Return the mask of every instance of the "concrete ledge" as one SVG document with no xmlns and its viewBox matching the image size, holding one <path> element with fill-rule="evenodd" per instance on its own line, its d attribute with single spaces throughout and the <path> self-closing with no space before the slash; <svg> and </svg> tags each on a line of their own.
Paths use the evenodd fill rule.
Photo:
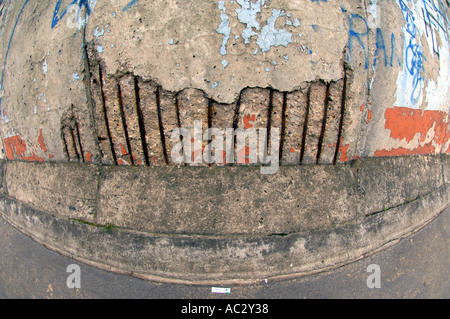
<svg viewBox="0 0 450 319">
<path fill-rule="evenodd" d="M 282 167 L 276 176 L 261 176 L 252 168 L 175 168 L 164 171 L 141 168 L 100 167 L 95 165 L 41 164 L 1 162 L 3 178 L 1 186 L 0 210 L 4 218 L 37 241 L 57 251 L 98 267 L 159 281 L 201 283 L 251 282 L 268 278 L 282 278 L 309 274 L 333 268 L 355 260 L 393 243 L 427 224 L 449 205 L 448 178 L 448 155 L 367 159 L 344 165 L 317 167 L 312 166 Z M 77 181 L 65 200 L 57 200 L 49 193 L 40 193 L 40 188 L 58 190 L 57 194 L 63 197 L 65 191 L 59 185 L 67 185 L 67 179 L 57 177 L 65 171 Z M 230 225 L 219 227 L 214 234 L 212 224 L 204 221 L 209 213 L 213 218 L 224 214 L 223 222 L 230 218 Z M 95 206 L 94 213 L 78 213 L 64 207 L 73 204 L 74 199 L 88 207 Z M 236 198 L 245 199 L 245 194 L 260 195 L 257 199 L 253 197 L 245 211 L 241 205 L 233 210 Z M 269 210 L 262 223 L 254 221 L 264 209 Z M 211 209 L 203 211 L 207 204 L 195 205 L 204 196 Z M 165 196 L 166 204 L 158 207 L 162 200 L 153 196 Z M 176 227 L 167 223 L 179 215 Z M 189 209 L 182 211 L 184 200 Z M 39 192 L 31 197 L 32 190 Z M 283 201 L 288 195 L 291 201 Z"/>
</svg>

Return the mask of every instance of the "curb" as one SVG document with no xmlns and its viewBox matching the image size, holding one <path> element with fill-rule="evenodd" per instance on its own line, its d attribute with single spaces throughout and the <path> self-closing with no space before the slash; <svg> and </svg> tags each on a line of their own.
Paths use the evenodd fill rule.
<svg viewBox="0 0 450 319">
<path fill-rule="evenodd" d="M 267 279 L 283 279 L 307 275 L 332 269 L 356 260 L 394 244 L 404 237 L 418 230 L 438 216 L 450 203 L 448 188 L 448 155 L 366 159 L 325 168 L 329 173 L 346 172 L 351 178 L 343 186 L 340 173 L 327 182 L 359 200 L 359 205 L 353 205 L 355 199 L 347 202 L 348 206 L 332 213 L 338 216 L 339 223 L 318 225 L 314 223 L 298 224 L 300 231 L 291 231 L 289 223 L 269 226 L 273 228 L 278 227 L 284 232 L 276 234 L 262 231 L 256 227 L 248 227 L 245 232 L 222 231 L 215 234 L 208 233 L 211 229 L 203 226 L 188 232 L 170 233 L 165 224 L 153 225 L 155 230 L 159 227 L 162 231 L 145 231 L 117 224 L 101 223 L 101 199 L 112 188 L 106 187 L 111 171 L 117 174 L 125 169 L 121 168 L 65 164 L 3 162 L 2 194 L 0 198 L 0 211 L 7 221 L 38 242 L 53 250 L 96 267 L 145 279 L 164 282 L 197 284 L 224 283 L 252 283 Z M 69 176 L 80 176 L 80 170 L 95 180 L 97 192 L 78 195 L 95 207 L 94 211 L 87 209 L 86 218 L 66 215 L 73 209 L 65 208 L 72 200 L 69 193 L 55 205 L 50 205 L 44 210 L 46 198 L 33 202 L 26 202 L 27 188 L 20 185 L 36 178 L 36 184 L 45 189 L 51 184 L 64 189 L 61 178 L 53 178 L 64 172 Z M 299 178 L 321 181 L 323 177 L 309 166 L 280 169 L 280 176 L 292 176 L 294 170 Z M 193 169 L 179 168 L 178 173 L 188 179 L 200 176 L 207 168 Z M 296 199 L 319 208 L 324 199 L 319 196 Z M 246 211 L 230 211 L 230 218 L 247 223 Z M 251 166 L 235 170 L 222 169 L 235 179 L 243 171 L 252 171 Z M 188 223 L 200 225 L 203 215 L 194 215 Z M 132 189 L 119 189 L 123 194 L 122 199 L 129 200 Z M 39 170 L 54 171 L 54 176 L 41 177 Z M 152 170 L 133 168 L 133 177 L 136 169 L 144 175 Z M 221 185 L 225 192 L 236 184 Z M 267 202 L 276 202 L 273 197 L 266 197 Z M 150 214 L 146 210 L 138 221 Z M 24 171 L 29 178 L 21 181 Z M 326 209 L 321 211 L 325 215 L 332 216 Z M 301 192 L 306 184 L 298 184 Z M 280 187 L 272 180 L 274 189 Z M 85 172 L 99 172 L 91 176 Z M 287 217 L 279 211 L 278 217 Z M 386 189 L 393 183 L 397 187 Z M 118 174 L 127 179 L 128 174 Z M 269 213 L 277 214 L 275 208 Z M 42 190 L 35 188 L 37 195 Z M 175 174 L 176 169 L 167 175 Z"/>
</svg>

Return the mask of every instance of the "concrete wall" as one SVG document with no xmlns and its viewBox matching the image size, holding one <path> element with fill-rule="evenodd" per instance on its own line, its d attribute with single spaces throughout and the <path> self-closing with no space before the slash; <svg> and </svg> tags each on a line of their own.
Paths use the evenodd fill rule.
<svg viewBox="0 0 450 319">
<path fill-rule="evenodd" d="M 103 268 L 159 280 L 188 282 L 249 281 L 259 278 L 294 276 L 326 270 L 357 259 L 393 243 L 426 224 L 448 206 L 450 134 L 449 119 L 449 3 L 442 0 L 254 0 L 218 1 L 84 0 L 20 1 L 4 0 L 0 2 L 0 60 L 2 64 L 0 106 L 0 212 L 5 219 L 36 240 L 60 252 Z M 272 174 L 260 173 L 269 166 L 251 165 L 252 154 L 262 144 L 283 165 Z M 230 131 L 280 133 L 280 138 L 246 145 L 235 145 Z M 212 127 L 228 147 L 219 150 L 197 136 Z M 213 163 L 186 161 L 212 149 L 217 157 Z M 186 136 L 172 135 L 183 127 Z M 194 148 L 181 155 L 181 151 L 192 143 Z"/>
<path fill-rule="evenodd" d="M 170 152 L 175 143 L 170 139 L 170 132 L 179 126 L 189 127 L 195 119 L 202 120 L 205 127 L 278 127 L 282 132 L 282 163 L 289 165 L 304 163 L 330 164 L 364 157 L 446 153 L 450 151 L 449 108 L 449 79 L 448 4 L 442 0 L 352 1 L 218 1 L 81 1 L 15 2 L 6 0 L 1 2 L 0 55 L 2 64 L 1 115 L 2 158 L 31 161 L 84 162 L 157 166 L 172 164 Z"/>
</svg>

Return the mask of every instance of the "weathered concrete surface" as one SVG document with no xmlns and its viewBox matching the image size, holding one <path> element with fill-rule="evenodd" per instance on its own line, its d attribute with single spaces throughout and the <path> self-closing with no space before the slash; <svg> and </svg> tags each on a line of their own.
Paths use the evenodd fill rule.
<svg viewBox="0 0 450 319">
<path fill-rule="evenodd" d="M 86 33 L 87 39 L 105 50 L 98 54 L 104 59 L 105 69 L 108 74 L 130 72 L 148 79 L 156 80 L 167 90 L 176 92 L 191 87 L 203 90 L 214 99 L 220 102 L 230 103 L 236 100 L 241 90 L 246 87 L 265 87 L 270 86 L 282 91 L 291 91 L 300 83 L 319 79 L 336 80 L 342 77 L 342 61 L 344 48 L 347 43 L 346 28 L 346 18 L 339 6 L 329 6 L 327 15 L 323 15 L 317 4 L 310 1 L 255 1 L 254 10 L 261 13 L 250 18 L 254 26 L 259 25 L 260 30 L 252 29 L 255 34 L 246 45 L 244 30 L 247 23 L 240 22 L 236 11 L 246 6 L 245 1 L 223 2 L 226 12 L 222 11 L 220 2 L 205 1 L 171 1 L 162 3 L 145 1 L 139 1 L 128 10 L 121 13 L 121 9 L 129 2 L 125 0 L 112 3 L 98 1 L 95 10 L 104 14 L 91 16 Z M 258 38 L 263 38 L 262 30 L 273 14 L 273 10 L 282 10 L 291 16 L 280 16 L 276 21 L 276 29 L 284 28 L 291 38 L 285 45 L 273 46 L 266 52 L 256 43 Z M 223 14 L 228 15 L 229 29 L 229 39 L 226 44 L 225 55 L 221 48 L 224 34 L 217 31 L 222 21 Z M 293 26 L 294 19 L 301 21 L 298 27 Z M 102 36 L 95 36 L 95 30 L 103 31 Z M 223 59 L 229 63 L 224 68 Z M 320 37 L 327 41 L 316 41 Z"/>
<path fill-rule="evenodd" d="M 20 201 L 30 205 L 38 210 L 49 213 L 70 218 L 81 219 L 88 222 L 93 221 L 95 213 L 100 174 L 100 168 L 92 165 L 68 164 L 68 166 L 62 166 L 52 163 L 47 163 L 37 164 L 30 167 L 30 163 L 14 161 L 5 166 L 4 180 L 6 181 L 8 195 L 13 197 Z"/>
<path fill-rule="evenodd" d="M 1 46 L 2 80 L 1 109 L 2 121 L 1 128 L 4 145 L 3 157 L 32 161 L 61 161 L 66 160 L 64 152 L 64 138 L 71 148 L 78 140 L 78 135 L 82 136 L 83 151 L 78 150 L 78 157 L 86 159 L 93 155 L 98 156 L 92 126 L 91 111 L 86 100 L 86 87 L 83 81 L 84 68 L 83 53 L 83 33 L 76 28 L 66 29 L 51 29 L 54 6 L 54 2 L 35 2 L 29 1 L 18 3 L 3 1 L 2 6 Z"/>
<path fill-rule="evenodd" d="M 360 213 L 361 194 L 350 167 L 317 166 L 300 168 L 290 167 L 274 176 L 261 176 L 258 168 L 232 168 L 226 171 L 219 168 L 211 169 L 188 169 L 184 168 L 143 170 L 138 169 L 106 168 L 102 178 L 96 222 L 103 225 L 111 224 L 121 227 L 156 233 L 175 234 L 230 235 L 260 235 L 283 234 L 329 226 L 357 218 Z"/>
<path fill-rule="evenodd" d="M 139 274 L 191 280 L 250 278 L 250 274 L 275 275 L 301 273 L 321 268 L 318 258 L 325 254 L 329 268 L 382 245 L 421 225 L 448 204 L 448 154 L 450 150 L 449 107 L 449 5 L 440 0 L 318 1 L 257 0 L 221 1 L 80 1 L 20 2 L 7 0 L 0 3 L 0 55 L 1 59 L 0 124 L 2 155 L 2 191 L 5 217 L 44 243 L 84 259 L 122 269 L 134 261 Z M 209 147 L 207 142 L 171 137 L 180 129 L 191 131 L 196 120 L 202 120 L 202 128 L 261 130 L 280 133 L 280 145 L 267 142 L 271 152 L 279 150 L 281 166 L 276 175 L 262 176 L 257 168 L 246 164 L 255 145 L 226 148 L 211 165 L 202 161 L 193 165 L 174 161 L 177 145 L 200 144 L 192 153 L 193 159 Z M 117 227 L 118 242 L 112 243 L 114 236 L 92 235 L 94 239 L 87 247 L 82 236 L 91 236 L 92 229 Z M 163 252 L 173 252 L 183 270 L 167 265 Z M 221 253 L 229 260 L 222 274 L 216 258 Z M 360 239 L 365 226 L 374 237 L 372 244 Z M 133 253 L 108 257 L 125 244 Z M 287 255 L 299 267 L 290 269 L 290 263 L 274 264 Z M 302 253 L 305 233 L 311 234 L 312 244 Z M 228 136 L 226 142 L 234 142 L 236 136 Z M 346 233 L 355 245 L 347 245 Z M 193 235 L 206 240 L 195 243 Z M 145 259 L 158 255 L 152 263 Z"/>
<path fill-rule="evenodd" d="M 358 177 L 360 180 L 360 187 L 366 194 L 364 198 L 363 210 L 366 215 L 382 211 L 389 208 L 398 206 L 408 202 L 413 201 L 420 197 L 428 194 L 444 185 L 442 166 L 445 167 L 444 172 L 448 171 L 447 163 L 441 161 L 449 156 L 437 157 L 421 157 L 413 156 L 408 161 L 408 165 L 402 165 L 402 159 L 397 157 L 389 158 L 379 158 L 368 161 L 363 160 L 354 164 L 354 169 L 358 169 Z"/>
<path fill-rule="evenodd" d="M 189 121 L 208 118 L 207 123 L 215 123 L 212 105 L 228 105 L 233 118 L 236 105 L 245 89 L 265 95 L 269 89 L 273 90 L 272 108 L 276 108 L 277 95 L 286 94 L 289 102 L 269 122 L 267 103 L 253 105 L 246 123 L 236 123 L 240 126 L 249 125 L 249 118 L 262 119 L 259 124 L 282 128 L 292 128 L 289 113 L 301 118 L 295 123 L 308 125 L 294 132 L 285 131 L 280 138 L 290 146 L 283 153 L 292 157 L 282 163 L 298 164 L 301 153 L 307 163 L 345 162 L 361 157 L 446 153 L 450 150 L 449 109 L 449 83 L 448 5 L 439 0 L 315 1 L 183 1 L 158 3 L 144 0 L 80 1 L 71 6 L 64 1 L 14 3 L 8 0 L 2 2 L 0 52 L 2 60 L 1 129 L 4 158 L 32 161 L 69 161 L 85 162 L 163 166 L 170 163 L 171 142 L 170 131 Z M 313 90 L 305 110 L 290 110 L 289 95 L 319 84 L 330 85 L 327 99 Z M 210 103 L 206 111 L 204 103 L 182 113 L 177 112 L 185 90 L 195 91 Z M 326 106 L 339 112 L 324 120 Z M 342 90 L 332 91 L 335 83 L 342 84 Z"/>
<path fill-rule="evenodd" d="M 31 177 L 22 181 L 41 181 L 32 185 L 38 194 L 64 186 L 65 182 L 56 177 L 66 170 L 78 176 L 87 171 L 84 165 L 63 164 L 57 165 L 6 162 L 0 210 L 5 219 L 46 246 L 94 265 L 142 277 L 166 281 L 203 283 L 208 282 L 248 282 L 260 278 L 294 276 L 336 267 L 393 243 L 431 220 L 450 204 L 448 184 L 444 183 L 444 174 L 448 174 L 447 155 L 404 157 L 384 162 L 379 159 L 358 160 L 354 165 L 316 166 L 313 171 L 307 166 L 282 168 L 281 179 L 253 173 L 251 167 L 231 170 L 225 175 L 216 175 L 220 169 L 181 167 L 161 173 L 161 169 L 113 167 L 103 169 L 98 178 L 99 188 L 93 187 L 97 170 L 93 164 L 88 178 L 79 178 L 77 184 L 81 192 L 75 198 L 88 197 L 81 209 L 74 211 L 60 207 L 73 204 L 74 199 L 68 192 L 69 201 L 51 205 L 52 197 L 27 202 L 27 188 L 21 192 L 21 171 L 26 170 Z M 401 171 L 405 168 L 426 167 L 414 177 L 408 177 L 410 170 Z M 393 193 L 384 191 L 390 184 L 403 179 Z M 246 209 L 238 201 L 250 200 L 251 209 Z M 282 200 L 274 202 L 274 198 L 290 198 L 285 207 Z M 94 202 L 96 209 L 94 217 L 89 213 Z M 370 176 L 376 176 L 376 183 L 366 178 Z M 245 183 L 255 178 L 260 178 L 255 183 Z M 79 213 L 86 210 L 88 214 L 80 217 Z M 153 187 L 147 187 L 149 178 Z"/>
</svg>

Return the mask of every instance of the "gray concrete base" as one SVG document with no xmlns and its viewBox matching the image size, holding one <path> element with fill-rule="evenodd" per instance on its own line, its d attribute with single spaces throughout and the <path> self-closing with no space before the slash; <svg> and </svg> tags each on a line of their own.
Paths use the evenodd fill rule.
<svg viewBox="0 0 450 319">
<path fill-rule="evenodd" d="M 320 272 L 354 261 L 388 246 L 426 225 L 449 205 L 449 156 L 444 155 L 367 159 L 334 166 L 315 166 L 281 167 L 277 175 L 270 176 L 258 175 L 259 170 L 251 167 L 229 168 L 179 168 L 163 169 L 104 167 L 92 165 L 9 162 L 2 162 L 2 180 L 0 202 L 0 212 L 8 222 L 47 247 L 96 267 L 158 281 L 201 284 L 212 283 L 248 283 L 266 279 L 287 278 Z M 238 203 L 236 199 L 249 199 L 245 207 Z"/>
</svg>

